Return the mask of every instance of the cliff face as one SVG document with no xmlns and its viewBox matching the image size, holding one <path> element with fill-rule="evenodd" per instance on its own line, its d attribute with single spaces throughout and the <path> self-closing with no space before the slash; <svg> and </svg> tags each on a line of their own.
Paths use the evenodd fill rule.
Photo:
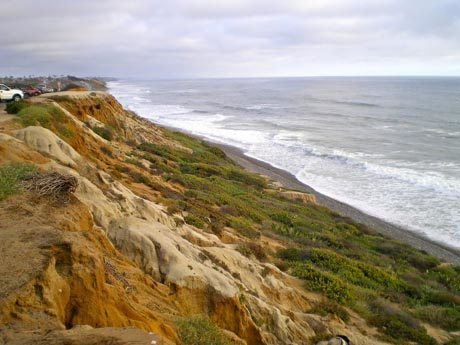
<svg viewBox="0 0 460 345">
<path fill-rule="evenodd" d="M 227 226 L 214 233 L 193 225 L 184 212 L 175 212 L 163 205 L 160 191 L 167 190 L 171 193 L 185 193 L 184 185 L 153 176 L 148 187 L 139 177 L 142 165 L 155 170 L 150 161 L 139 159 L 137 167 L 131 163 L 133 146 L 146 142 L 159 144 L 190 153 L 191 149 L 170 137 L 154 125 L 124 110 L 112 96 L 98 92 L 75 92 L 35 98 L 34 103 L 52 105 L 61 110 L 65 118 L 57 125 L 20 127 L 17 123 L 2 124 L 3 130 L 0 134 L 0 164 L 20 162 L 34 164 L 43 172 L 57 172 L 76 177 L 79 186 L 66 204 L 25 191 L 0 202 L 0 251 L 2 255 L 0 266 L 0 341 L 16 344 L 105 344 L 130 344 L 145 343 L 180 344 L 175 324 L 178 317 L 197 314 L 207 315 L 234 344 L 310 344 L 313 337 L 342 334 L 351 339 L 353 344 L 381 344 L 373 337 L 378 333 L 355 313 L 349 310 L 351 320 L 346 323 L 334 313 L 325 316 L 304 312 L 321 299 L 321 295 L 306 291 L 299 280 L 287 274 L 268 261 L 262 262 L 253 255 L 244 255 L 240 245 L 247 240 L 231 227 Z M 306 203 L 315 202 L 310 197 L 291 191 L 284 196 Z M 261 239 L 267 248 L 275 250 L 285 245 L 274 238 Z"/>
</svg>

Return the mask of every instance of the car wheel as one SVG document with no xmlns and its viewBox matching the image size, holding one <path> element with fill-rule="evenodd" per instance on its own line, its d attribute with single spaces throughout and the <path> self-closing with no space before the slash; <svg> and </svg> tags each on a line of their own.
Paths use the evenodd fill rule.
<svg viewBox="0 0 460 345">
<path fill-rule="evenodd" d="M 13 101 L 17 102 L 20 101 L 22 100 L 20 99 L 22 99 L 20 95 L 14 95 L 13 97 Z"/>
</svg>

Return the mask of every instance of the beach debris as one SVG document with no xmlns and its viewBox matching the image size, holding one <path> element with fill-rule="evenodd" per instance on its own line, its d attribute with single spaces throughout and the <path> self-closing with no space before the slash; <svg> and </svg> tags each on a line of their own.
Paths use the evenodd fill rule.
<svg viewBox="0 0 460 345">
<path fill-rule="evenodd" d="M 70 195 L 74 193 L 78 185 L 78 181 L 77 178 L 71 175 L 62 174 L 58 172 L 54 172 L 45 174 L 39 173 L 34 174 L 23 182 L 23 189 L 36 193 L 39 197 L 48 196 L 54 199 L 65 203 L 69 201 Z"/>
</svg>

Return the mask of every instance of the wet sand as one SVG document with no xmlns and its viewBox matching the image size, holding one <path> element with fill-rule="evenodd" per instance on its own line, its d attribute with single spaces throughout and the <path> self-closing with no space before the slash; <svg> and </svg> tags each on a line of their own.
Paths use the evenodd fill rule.
<svg viewBox="0 0 460 345">
<path fill-rule="evenodd" d="M 289 188 L 314 194 L 318 203 L 334 211 L 343 216 L 348 217 L 359 223 L 365 224 L 366 226 L 389 238 L 397 240 L 416 248 L 423 250 L 445 261 L 456 264 L 460 264 L 460 250 L 433 241 L 421 235 L 402 228 L 375 217 L 369 215 L 351 206 L 324 195 L 298 180 L 295 176 L 283 170 L 274 167 L 266 163 L 244 155 L 243 151 L 235 147 L 211 142 L 210 144 L 220 148 L 234 161 L 249 171 L 267 176 Z"/>
</svg>

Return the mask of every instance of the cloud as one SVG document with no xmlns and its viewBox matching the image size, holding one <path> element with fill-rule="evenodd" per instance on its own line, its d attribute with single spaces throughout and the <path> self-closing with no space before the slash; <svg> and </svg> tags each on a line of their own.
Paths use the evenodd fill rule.
<svg viewBox="0 0 460 345">
<path fill-rule="evenodd" d="M 0 35 L 0 75 L 49 74 L 108 75 L 126 77 L 169 78 L 212 76 L 326 75 L 395 74 L 460 74 L 460 63 L 455 57 L 460 55 L 460 3 L 455 0 L 422 0 L 415 2 L 395 0 L 328 0 L 316 1 L 294 0 L 277 1 L 269 0 L 171 0 L 167 1 L 149 0 L 104 0 L 94 1 L 44 0 L 32 3 L 27 0 L 16 0 L 15 5 L 2 8 L 0 19 L 8 34 Z"/>
</svg>

